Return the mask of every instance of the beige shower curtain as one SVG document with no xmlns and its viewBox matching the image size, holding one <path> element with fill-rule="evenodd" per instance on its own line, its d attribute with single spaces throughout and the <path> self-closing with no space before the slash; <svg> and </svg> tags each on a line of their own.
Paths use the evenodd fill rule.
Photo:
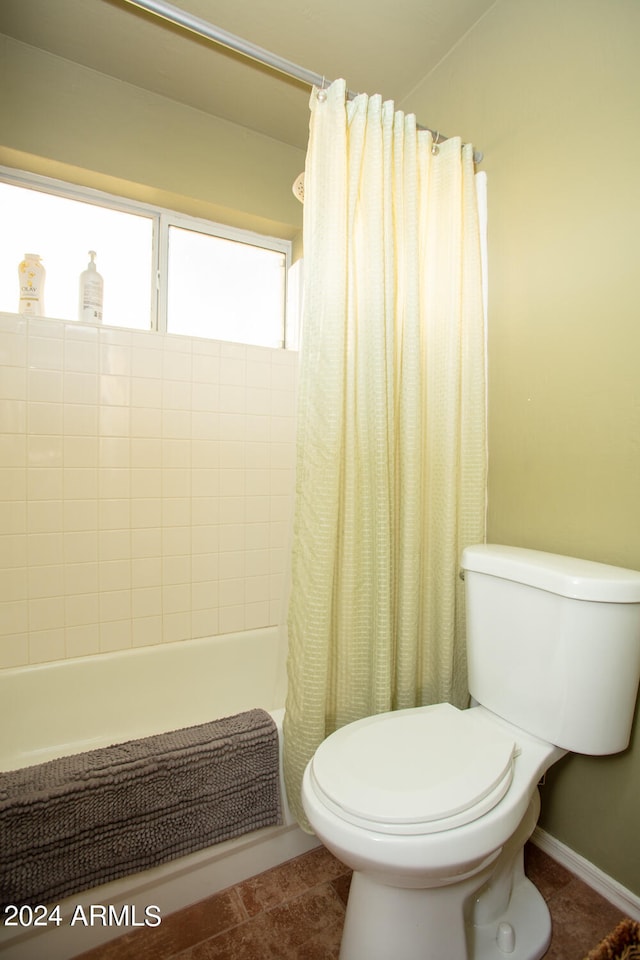
<svg viewBox="0 0 640 960">
<path fill-rule="evenodd" d="M 288 693 L 285 720 L 285 776 L 292 810 L 306 827 L 299 790 L 304 769 L 322 739 L 340 726 L 369 714 L 446 700 L 463 706 L 467 699 L 463 600 L 458 571 L 462 547 L 484 539 L 486 471 L 485 414 L 485 344 L 480 235 L 472 147 L 452 138 L 434 147 L 431 133 L 416 130 L 415 117 L 395 111 L 393 103 L 363 95 L 346 102 L 344 81 L 337 81 L 320 96 L 312 92 L 310 136 L 305 173 L 304 243 L 305 278 L 299 388 L 297 480 L 289 628 Z"/>
</svg>

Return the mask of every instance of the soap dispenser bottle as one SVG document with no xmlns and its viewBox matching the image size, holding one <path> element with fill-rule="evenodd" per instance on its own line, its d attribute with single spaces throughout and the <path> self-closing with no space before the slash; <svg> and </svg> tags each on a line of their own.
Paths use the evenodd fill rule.
<svg viewBox="0 0 640 960">
<path fill-rule="evenodd" d="M 28 316 L 45 317 L 44 301 L 45 268 L 38 254 L 26 253 L 18 268 L 20 289 L 19 306 L 19 313 Z"/>
<path fill-rule="evenodd" d="M 94 323 L 101 323 L 103 315 L 103 278 L 97 271 L 95 261 L 96 251 L 89 251 L 90 261 L 87 267 L 80 275 L 79 298 L 79 320 Z"/>
</svg>

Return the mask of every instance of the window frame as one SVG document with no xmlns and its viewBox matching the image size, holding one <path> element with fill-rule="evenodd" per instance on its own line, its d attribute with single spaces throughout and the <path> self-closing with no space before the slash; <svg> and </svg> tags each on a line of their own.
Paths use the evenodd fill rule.
<svg viewBox="0 0 640 960">
<path fill-rule="evenodd" d="M 168 333 L 168 278 L 169 232 L 171 227 L 178 228 L 285 254 L 284 275 L 282 336 L 279 349 L 287 349 L 289 342 L 289 320 L 287 307 L 288 297 L 287 284 L 288 272 L 291 265 L 291 242 L 220 224 L 216 222 L 181 214 L 166 210 L 161 210 L 159 220 L 159 257 L 158 266 L 157 329 L 164 333 Z"/>
<path fill-rule="evenodd" d="M 16 186 L 134 215 L 148 217 L 152 222 L 152 230 L 150 318 L 149 331 L 167 334 L 169 230 L 172 226 L 281 253 L 285 256 L 283 312 L 283 337 L 280 349 L 296 349 L 296 324 L 290 316 L 289 305 L 288 274 L 292 263 L 292 241 L 239 228 L 135 200 L 91 188 L 17 169 L 0 166 L 0 181 Z M 172 335 L 184 335 L 174 330 Z M 137 328 L 140 333 L 148 328 Z"/>
</svg>

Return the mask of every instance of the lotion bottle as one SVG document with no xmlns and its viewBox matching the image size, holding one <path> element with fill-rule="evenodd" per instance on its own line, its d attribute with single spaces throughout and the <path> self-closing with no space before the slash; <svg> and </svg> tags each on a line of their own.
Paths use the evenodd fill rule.
<svg viewBox="0 0 640 960">
<path fill-rule="evenodd" d="M 19 313 L 28 316 L 45 317 L 44 298 L 45 270 L 40 257 L 36 254 L 26 253 L 18 268 L 20 289 L 19 306 Z"/>
<path fill-rule="evenodd" d="M 102 323 L 103 311 L 103 278 L 97 271 L 95 261 L 96 251 L 89 251 L 90 261 L 87 267 L 80 275 L 79 294 L 79 320 L 92 323 Z"/>
</svg>

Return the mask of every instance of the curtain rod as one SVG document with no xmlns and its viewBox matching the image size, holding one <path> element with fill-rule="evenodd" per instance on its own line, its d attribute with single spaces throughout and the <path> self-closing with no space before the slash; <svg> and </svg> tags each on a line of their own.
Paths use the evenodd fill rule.
<svg viewBox="0 0 640 960">
<path fill-rule="evenodd" d="M 235 51 L 290 77 L 298 80 L 310 86 L 322 87 L 329 82 L 323 77 L 246 40 L 220 28 L 173 5 L 162 0 L 125 0 L 131 5 L 145 10 L 165 20 Z M 426 130 L 436 137 L 439 142 L 449 138 L 427 127 L 418 128 Z M 475 151 L 473 160 L 478 164 L 482 159 L 482 153 Z M 347 99 L 354 99 L 356 94 L 347 90 Z"/>
</svg>

